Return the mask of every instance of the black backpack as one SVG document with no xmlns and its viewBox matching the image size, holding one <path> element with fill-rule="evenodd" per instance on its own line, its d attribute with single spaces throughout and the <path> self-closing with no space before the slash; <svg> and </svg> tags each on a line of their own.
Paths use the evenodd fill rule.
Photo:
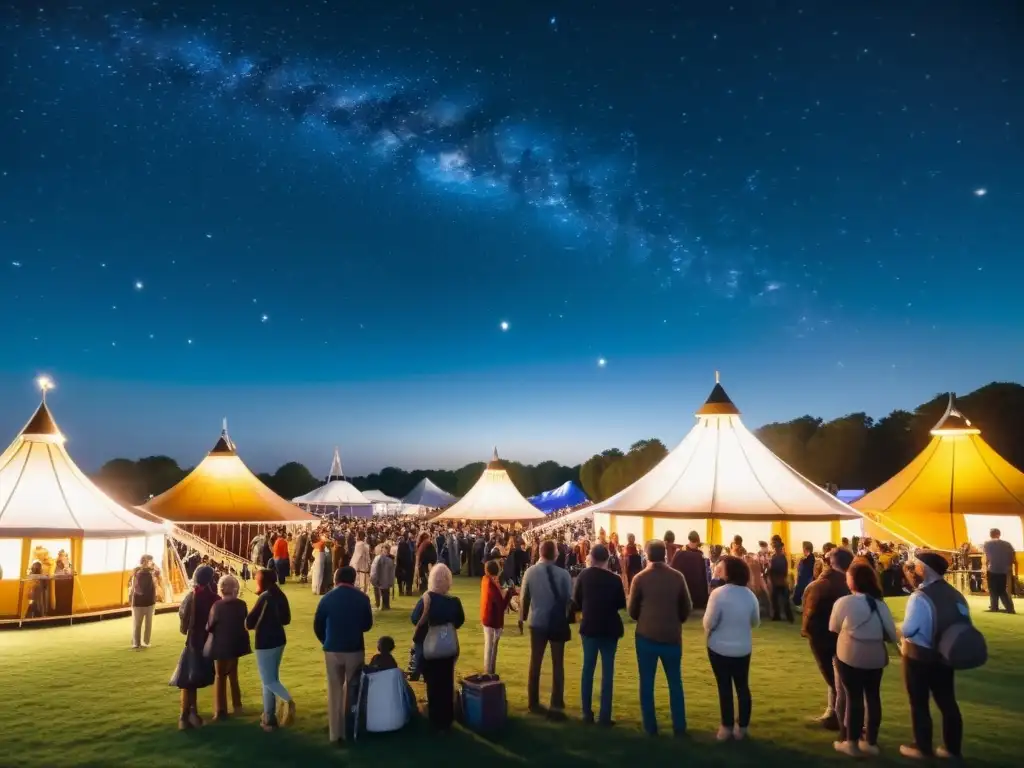
<svg viewBox="0 0 1024 768">
<path fill-rule="evenodd" d="M 968 670 L 982 667 L 987 661 L 987 644 L 983 634 L 973 625 L 969 615 L 964 615 L 961 620 L 948 626 L 942 633 L 933 639 L 933 647 L 943 664 L 955 670 Z M 932 606 L 933 616 L 937 616 L 934 603 L 928 595 L 921 592 L 922 596 L 929 600 Z"/>
<path fill-rule="evenodd" d="M 133 593 L 134 597 L 149 600 L 155 599 L 155 584 L 152 571 L 147 568 L 142 568 L 136 572 L 133 581 Z"/>
</svg>

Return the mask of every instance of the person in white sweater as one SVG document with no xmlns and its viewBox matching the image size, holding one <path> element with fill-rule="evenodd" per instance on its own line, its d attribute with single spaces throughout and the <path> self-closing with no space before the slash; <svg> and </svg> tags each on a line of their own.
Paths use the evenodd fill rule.
<svg viewBox="0 0 1024 768">
<path fill-rule="evenodd" d="M 725 555 L 716 567 L 724 584 L 711 592 L 703 620 L 710 663 L 717 683 L 721 715 L 721 723 L 717 735 L 719 742 L 731 738 L 742 739 L 747 735 L 752 709 L 752 699 L 749 686 L 749 672 L 752 649 L 752 629 L 760 625 L 760 611 L 758 599 L 748 587 L 750 572 L 748 565 L 739 557 Z M 734 686 L 738 703 L 738 719 L 734 715 L 733 692 Z"/>
<path fill-rule="evenodd" d="M 880 690 L 883 671 L 888 662 L 887 642 L 896 643 L 897 631 L 891 612 L 884 602 L 877 574 L 870 564 L 857 562 L 847 570 L 847 582 L 852 594 L 840 598 L 834 604 L 829 623 L 829 630 L 838 635 L 836 658 L 837 681 L 845 690 L 845 706 L 837 708 L 840 725 L 839 739 L 833 743 L 836 751 L 853 757 L 879 754 L 877 739 L 882 716 Z M 865 708 L 867 712 L 867 725 L 865 737 L 861 738 L 865 723 Z"/>
</svg>

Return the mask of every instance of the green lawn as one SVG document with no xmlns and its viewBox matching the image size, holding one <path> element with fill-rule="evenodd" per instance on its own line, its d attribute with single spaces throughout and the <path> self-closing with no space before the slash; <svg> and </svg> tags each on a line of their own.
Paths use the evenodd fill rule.
<svg viewBox="0 0 1024 768">
<path fill-rule="evenodd" d="M 844 761 L 832 752 L 830 735 L 809 726 L 804 717 L 821 713 L 825 689 L 804 641 L 789 624 L 769 624 L 756 632 L 752 676 L 754 710 L 750 742 L 717 744 L 712 736 L 718 720 L 717 699 L 698 622 L 684 627 L 684 682 L 691 739 L 649 738 L 640 731 L 632 624 L 619 648 L 614 715 L 619 725 L 612 731 L 596 731 L 578 722 L 580 648 L 576 637 L 567 651 L 567 702 L 574 719 L 566 724 L 551 724 L 524 713 L 528 643 L 512 628 L 502 641 L 498 669 L 509 688 L 512 722 L 497 741 L 489 741 L 461 730 L 444 737 L 432 736 L 421 721 L 400 734 L 373 737 L 344 752 L 327 743 L 325 682 L 321 654 L 311 629 L 315 598 L 304 585 L 286 585 L 294 616 L 282 669 L 282 679 L 298 703 L 296 726 L 266 735 L 257 727 L 259 700 L 256 666 L 251 657 L 242 663 L 242 688 L 250 715 L 195 731 L 177 732 L 178 692 L 166 685 L 181 647 L 176 615 L 157 616 L 152 649 L 133 652 L 128 646 L 129 620 L 121 619 L 63 628 L 0 633 L 0 724 L 0 766 L 222 766 L 313 765 L 322 758 L 355 766 L 496 765 L 584 765 L 622 768 L 634 759 L 668 766 L 683 759 L 697 765 L 801 766 Z M 985 668 L 959 677 L 959 694 L 965 720 L 967 755 L 973 764 L 1018 765 L 1015 730 L 1024 711 L 1024 649 L 1020 649 L 1024 617 L 986 615 L 976 601 L 977 622 L 989 639 L 991 660 Z M 888 669 L 883 685 L 882 762 L 899 762 L 897 746 L 909 738 L 909 717 L 897 664 Z M 462 675 L 479 671 L 482 663 L 482 637 L 477 620 L 479 591 L 477 581 L 455 580 L 471 621 L 461 633 L 462 656 L 457 667 Z M 399 643 L 399 661 L 404 664 L 412 627 L 408 619 L 413 599 L 404 597 L 390 614 L 379 615 L 368 644 L 388 633 Z M 659 684 L 659 713 L 663 730 L 669 731 L 664 683 Z M 212 688 L 200 692 L 201 713 L 209 717 Z M 893 600 L 894 612 L 899 620 L 904 601 Z"/>
</svg>

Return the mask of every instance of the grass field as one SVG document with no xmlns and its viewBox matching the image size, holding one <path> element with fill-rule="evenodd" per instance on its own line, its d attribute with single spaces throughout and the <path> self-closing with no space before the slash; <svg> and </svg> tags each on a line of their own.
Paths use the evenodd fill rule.
<svg viewBox="0 0 1024 768">
<path fill-rule="evenodd" d="M 305 585 L 286 585 L 293 615 L 281 678 L 298 702 L 296 726 L 267 735 L 258 728 L 259 690 L 254 659 L 243 659 L 241 675 L 247 715 L 222 724 L 209 723 L 213 689 L 200 691 L 200 707 L 208 725 L 197 731 L 177 732 L 178 692 L 166 685 L 182 645 L 175 614 L 156 617 L 152 649 L 135 652 L 128 647 L 130 620 L 119 619 L 65 628 L 0 633 L 0 766 L 241 766 L 339 764 L 394 767 L 442 764 L 487 766 L 580 765 L 622 768 L 632 761 L 654 764 L 726 765 L 792 768 L 844 761 L 831 750 L 831 735 L 807 725 L 805 717 L 821 713 L 825 688 L 796 626 L 770 623 L 757 631 L 752 669 L 754 712 L 749 742 L 717 744 L 712 736 L 718 723 L 717 698 L 698 621 L 684 625 L 684 680 L 691 739 L 647 738 L 640 729 L 632 623 L 620 643 L 615 684 L 615 729 L 596 731 L 578 721 L 580 649 L 576 636 L 566 652 L 568 723 L 552 724 L 524 712 L 529 643 L 512 627 L 502 640 L 498 666 L 509 692 L 512 721 L 500 737 L 492 742 L 459 729 L 444 737 L 432 735 L 421 720 L 402 733 L 370 738 L 343 752 L 327 742 L 325 679 L 321 652 L 311 630 L 316 599 Z M 974 765 L 1021 765 L 1017 730 L 1024 710 L 1024 617 L 982 614 L 983 604 L 976 602 L 977 622 L 989 639 L 991 659 L 986 667 L 957 678 L 966 730 L 965 754 Z M 898 745 L 910 738 L 908 708 L 897 665 L 891 665 L 883 681 L 882 763 L 899 763 Z M 479 671 L 482 664 L 482 636 L 478 622 L 478 583 L 457 577 L 455 591 L 462 597 L 470 621 L 461 633 L 460 675 Z M 400 598 L 391 613 L 379 614 L 367 646 L 386 633 L 396 638 L 402 664 L 413 628 L 408 619 L 412 598 Z M 658 707 L 662 730 L 670 732 L 664 683 L 659 681 Z M 894 613 L 901 619 L 903 600 L 893 600 Z"/>
</svg>

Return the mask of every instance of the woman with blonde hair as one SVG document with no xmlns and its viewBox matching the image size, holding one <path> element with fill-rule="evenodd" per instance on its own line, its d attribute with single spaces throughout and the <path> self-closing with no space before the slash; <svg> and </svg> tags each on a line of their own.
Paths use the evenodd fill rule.
<svg viewBox="0 0 1024 768">
<path fill-rule="evenodd" d="M 426 687 L 429 721 L 433 728 L 440 731 L 446 731 L 450 729 L 454 719 L 454 680 L 455 662 L 459 654 L 457 631 L 465 622 L 464 610 L 460 599 L 449 594 L 452 584 L 452 573 L 445 564 L 438 564 L 430 569 L 427 580 L 427 590 L 417 603 L 410 620 L 416 625 L 413 642 L 422 644 L 423 652 L 421 668 Z"/>
<path fill-rule="evenodd" d="M 251 654 L 251 642 L 245 623 L 248 610 L 246 603 L 238 598 L 240 584 L 235 576 L 229 574 L 221 577 L 218 583 L 218 590 L 222 599 L 213 605 L 207 624 L 207 630 L 210 636 L 206 646 L 215 669 L 214 694 L 214 720 L 219 721 L 228 718 L 227 692 L 230 686 L 232 712 L 237 715 L 242 713 L 243 708 L 238 675 L 238 661 L 240 657 Z"/>
</svg>

